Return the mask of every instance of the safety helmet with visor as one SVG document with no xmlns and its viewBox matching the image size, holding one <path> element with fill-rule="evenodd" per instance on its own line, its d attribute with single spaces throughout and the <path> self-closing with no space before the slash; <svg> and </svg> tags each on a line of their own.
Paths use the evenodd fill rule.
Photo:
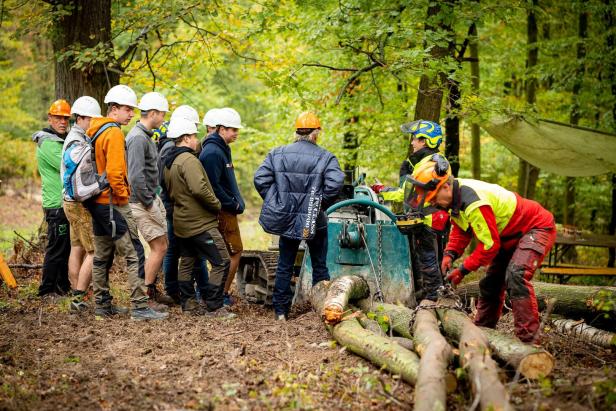
<svg viewBox="0 0 616 411">
<path fill-rule="evenodd" d="M 425 139 L 426 145 L 430 148 L 438 148 L 443 140 L 442 130 L 439 124 L 431 121 L 423 120 L 418 120 L 412 122 L 403 124 L 400 128 L 403 133 L 410 134 L 412 138 Z"/>
</svg>

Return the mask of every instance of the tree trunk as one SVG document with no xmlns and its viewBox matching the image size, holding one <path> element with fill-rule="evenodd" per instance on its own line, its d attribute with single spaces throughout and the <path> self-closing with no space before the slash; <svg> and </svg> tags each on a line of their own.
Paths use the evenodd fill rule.
<svg viewBox="0 0 616 411">
<path fill-rule="evenodd" d="M 460 362 L 463 367 L 468 370 L 472 388 L 474 395 L 479 398 L 480 408 L 484 410 L 513 410 L 509 402 L 508 394 L 498 376 L 498 366 L 491 357 L 488 340 L 479 328 L 463 313 L 454 309 L 438 308 L 437 312 L 445 332 L 451 338 L 459 342 Z M 447 303 L 446 299 L 438 303 Z"/>
<path fill-rule="evenodd" d="M 556 299 L 553 312 L 570 318 L 583 319 L 593 325 L 600 324 L 615 327 L 616 311 L 613 307 L 616 302 L 616 287 L 581 286 L 554 284 L 542 282 L 532 282 L 540 309 L 545 309 L 545 301 L 552 298 Z M 468 303 L 472 297 L 477 298 L 479 294 L 479 282 L 471 282 L 459 286 L 455 292 Z M 605 314 L 609 318 L 602 318 Z"/>
<path fill-rule="evenodd" d="M 435 75 L 424 74 L 421 76 L 415 108 L 414 120 L 427 120 L 439 122 L 442 104 L 443 95 L 443 91 L 442 87 L 446 80 L 446 75 L 442 71 Z M 443 13 L 450 13 L 452 8 L 449 1 L 438 0 L 440 1 L 431 2 L 427 11 L 427 21 L 431 20 Z M 439 44 L 426 44 L 423 45 L 426 48 L 430 47 L 430 59 L 435 60 L 441 60 L 448 55 L 449 51 L 448 47 L 444 47 Z M 425 27 L 425 33 L 437 31 L 452 31 L 449 25 L 439 22 L 436 28 L 426 22 Z M 407 158 L 413 153 L 412 146 L 409 141 Z"/>
<path fill-rule="evenodd" d="M 356 276 L 344 276 L 336 279 L 331 282 L 321 312 L 321 316 L 325 323 L 329 325 L 334 325 L 341 321 L 344 312 L 350 300 L 363 299 L 370 295 L 369 285 L 363 278 Z"/>
<path fill-rule="evenodd" d="M 392 304 L 371 302 L 370 299 L 363 299 L 356 302 L 355 303 L 362 311 L 367 312 L 371 311 L 384 313 L 388 315 L 391 329 L 399 335 L 406 338 L 412 339 L 413 337 L 410 327 L 410 322 L 413 318 L 413 310 L 408 308 Z"/>
<path fill-rule="evenodd" d="M 478 34 L 476 24 L 473 23 L 470 32 L 470 46 L 471 70 L 471 87 L 473 94 L 479 95 L 480 79 L 479 65 L 478 44 Z M 481 179 L 481 154 L 480 131 L 480 126 L 476 123 L 471 124 L 471 146 L 472 168 L 472 174 L 474 179 Z"/>
<path fill-rule="evenodd" d="M 453 357 L 452 349 L 440 332 L 436 315 L 433 309 L 424 308 L 417 311 L 416 319 L 414 323 L 414 344 L 415 350 L 420 356 L 420 361 L 415 392 L 415 411 L 434 411 L 446 409 L 447 379 L 452 377 L 447 370 L 449 364 Z M 420 307 L 427 307 L 435 304 L 427 299 L 420 303 Z"/>
<path fill-rule="evenodd" d="M 365 313 L 362 312 L 357 318 L 361 325 L 366 329 L 372 332 L 377 335 L 385 337 L 387 336 L 379 324 L 378 321 L 368 318 Z"/>
<path fill-rule="evenodd" d="M 338 343 L 345 347 L 350 351 L 370 361 L 380 367 L 384 367 L 388 372 L 401 376 L 403 380 L 410 384 L 415 384 L 419 367 L 419 359 L 417 354 L 404 348 L 394 341 L 386 337 L 379 336 L 370 331 L 363 328 L 356 318 L 345 320 L 330 328 L 332 335 Z"/>
<path fill-rule="evenodd" d="M 616 347 L 616 333 L 605 331 L 588 325 L 581 321 L 576 321 L 568 319 L 557 319 L 552 322 L 555 329 L 560 332 L 568 335 L 580 341 L 594 344 L 606 348 L 612 348 Z"/>
<path fill-rule="evenodd" d="M 538 347 L 524 343 L 515 337 L 490 328 L 480 327 L 486 336 L 496 357 L 503 362 L 520 371 L 521 375 L 529 379 L 536 379 L 550 375 L 553 369 L 555 361 L 552 355 L 546 351 Z"/>
<path fill-rule="evenodd" d="M 538 6 L 538 0 L 533 0 L 530 10 L 528 11 L 527 24 L 527 45 L 528 49 L 527 53 L 526 78 L 526 98 L 528 106 L 532 109 L 536 101 L 536 87 L 537 81 L 533 69 L 537 66 L 538 58 L 538 51 L 537 40 L 538 32 L 535 11 Z M 538 181 L 539 169 L 533 166 L 524 160 L 520 159 L 519 173 L 518 178 L 518 193 L 524 197 L 531 199 L 534 198 L 537 179 Z"/>
<path fill-rule="evenodd" d="M 606 41 L 608 50 L 613 50 L 616 45 L 616 35 L 612 29 L 616 23 L 616 19 L 614 15 L 613 9 L 610 5 L 610 0 L 604 0 L 604 3 L 608 6 L 605 15 L 605 27 L 609 34 L 608 35 Z M 612 127 L 615 128 L 611 131 L 616 131 L 616 62 L 614 59 L 610 59 L 608 66 L 608 77 L 611 88 L 611 92 L 614 102 L 612 106 Z M 612 186 L 611 195 L 611 216 L 608 228 L 608 233 L 613 236 L 616 232 L 616 174 L 612 174 L 611 177 Z M 609 252 L 608 267 L 614 267 L 616 258 L 616 249 L 610 247 Z"/>
<path fill-rule="evenodd" d="M 454 177 L 458 176 L 460 165 L 459 155 L 460 141 L 460 121 L 459 117 L 460 103 L 460 92 L 459 83 L 454 80 L 449 80 L 448 93 L 447 116 L 445 120 L 445 130 L 446 136 L 445 155 L 451 166 Z"/>
<path fill-rule="evenodd" d="M 108 89 L 119 82 L 119 74 L 114 71 L 107 71 L 106 66 L 114 59 L 113 46 L 111 39 L 111 0 L 61 0 L 53 2 L 54 13 L 52 43 L 56 59 L 55 64 L 55 84 L 56 98 L 63 98 L 71 102 L 81 96 L 86 95 L 93 96 L 102 106 L 104 97 Z M 80 68 L 73 67 L 76 62 L 75 56 L 70 56 L 59 60 L 60 56 L 70 50 L 80 51 L 85 48 L 92 48 L 98 45 L 100 53 L 106 52 L 105 62 L 89 63 Z"/>
</svg>

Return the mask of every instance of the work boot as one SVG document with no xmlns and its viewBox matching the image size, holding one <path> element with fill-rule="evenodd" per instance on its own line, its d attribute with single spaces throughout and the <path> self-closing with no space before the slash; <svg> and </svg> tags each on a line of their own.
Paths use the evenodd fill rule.
<svg viewBox="0 0 616 411">
<path fill-rule="evenodd" d="M 235 302 L 234 300 L 229 293 L 224 293 L 223 296 L 223 305 L 226 306 L 232 306 Z"/>
<path fill-rule="evenodd" d="M 87 311 L 89 308 L 88 304 L 85 301 L 81 300 L 82 301 L 76 300 L 72 300 L 70 304 L 70 311 L 75 313 L 79 313 Z"/>
<path fill-rule="evenodd" d="M 95 316 L 100 317 L 112 317 L 116 315 L 124 314 L 128 314 L 128 309 L 119 306 L 113 305 L 107 306 L 99 306 L 95 308 Z"/>
<path fill-rule="evenodd" d="M 199 304 L 195 298 L 188 298 L 182 305 L 182 310 L 183 314 L 192 315 L 201 315 L 205 314 L 204 309 L 204 307 Z"/>
<path fill-rule="evenodd" d="M 149 307 L 140 308 L 132 309 L 131 314 L 131 319 L 138 321 L 147 320 L 160 320 L 167 319 L 169 314 L 166 312 L 161 312 L 154 310 Z"/>
<path fill-rule="evenodd" d="M 232 319 L 236 317 L 237 315 L 228 310 L 225 306 L 213 311 L 208 311 L 205 315 L 211 318 L 224 319 Z"/>
<path fill-rule="evenodd" d="M 167 305 L 165 305 L 157 301 L 158 290 L 156 288 L 155 284 L 146 285 L 147 289 L 148 301 L 148 306 L 152 309 L 156 311 L 163 312 L 167 311 L 168 309 Z"/>
</svg>

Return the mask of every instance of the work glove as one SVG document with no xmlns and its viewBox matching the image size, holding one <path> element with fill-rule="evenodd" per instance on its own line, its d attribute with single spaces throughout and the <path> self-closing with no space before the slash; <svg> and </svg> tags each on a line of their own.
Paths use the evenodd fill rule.
<svg viewBox="0 0 616 411">
<path fill-rule="evenodd" d="M 448 274 L 446 278 L 453 286 L 457 286 L 462 280 L 464 276 L 459 268 L 455 268 L 452 272 Z"/>
<path fill-rule="evenodd" d="M 458 285 L 462 280 L 469 272 L 464 266 L 463 264 L 460 264 L 460 266 L 447 275 L 446 280 L 450 282 L 454 287 Z"/>
<path fill-rule="evenodd" d="M 385 187 L 384 185 L 379 183 L 380 184 L 373 184 L 371 187 L 372 190 L 377 194 L 381 192 Z"/>
</svg>

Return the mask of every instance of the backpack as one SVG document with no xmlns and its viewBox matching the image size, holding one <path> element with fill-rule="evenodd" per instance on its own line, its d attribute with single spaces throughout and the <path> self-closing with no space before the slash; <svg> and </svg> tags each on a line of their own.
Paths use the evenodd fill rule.
<svg viewBox="0 0 616 411">
<path fill-rule="evenodd" d="M 76 201 L 83 202 L 91 198 L 96 196 L 109 187 L 109 183 L 106 177 L 106 171 L 100 176 L 97 171 L 94 146 L 96 139 L 106 130 L 111 127 L 120 127 L 118 123 L 112 122 L 103 125 L 94 135 L 90 140 L 86 135 L 86 141 L 76 141 L 70 144 L 66 149 L 62 159 L 66 169 L 63 180 L 63 184 L 65 192 L 70 198 Z"/>
</svg>

